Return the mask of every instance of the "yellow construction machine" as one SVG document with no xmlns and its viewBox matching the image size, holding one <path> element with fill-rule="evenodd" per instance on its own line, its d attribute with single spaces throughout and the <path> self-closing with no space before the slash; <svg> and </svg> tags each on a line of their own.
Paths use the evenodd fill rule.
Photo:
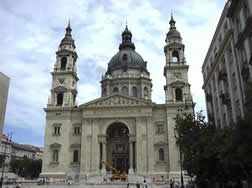
<svg viewBox="0 0 252 188">
<path fill-rule="evenodd" d="M 113 180 L 117 180 L 119 179 L 125 181 L 128 179 L 128 176 L 125 172 L 121 173 L 115 168 L 111 166 L 108 162 L 103 161 L 103 164 L 107 167 L 111 169 L 113 174 L 112 173 L 112 177 L 110 178 L 113 182 Z"/>
</svg>

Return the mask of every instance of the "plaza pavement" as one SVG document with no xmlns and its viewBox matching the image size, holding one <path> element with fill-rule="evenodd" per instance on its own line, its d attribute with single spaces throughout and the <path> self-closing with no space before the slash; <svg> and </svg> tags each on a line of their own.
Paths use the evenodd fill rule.
<svg viewBox="0 0 252 188">
<path fill-rule="evenodd" d="M 127 186 L 126 184 L 122 185 L 110 185 L 112 184 L 106 185 L 85 185 L 87 184 L 79 185 L 65 185 L 67 184 L 61 185 L 45 185 L 29 184 L 31 183 L 27 184 L 23 183 L 21 186 L 21 188 L 127 188 Z M 169 188 L 170 186 L 168 184 L 164 185 L 162 185 L 148 184 L 148 188 Z M 15 186 L 13 185 L 4 185 L 3 188 L 15 188 Z M 136 188 L 136 185 L 130 185 L 130 188 Z M 142 185 L 139 187 L 143 188 L 143 185 Z"/>
</svg>

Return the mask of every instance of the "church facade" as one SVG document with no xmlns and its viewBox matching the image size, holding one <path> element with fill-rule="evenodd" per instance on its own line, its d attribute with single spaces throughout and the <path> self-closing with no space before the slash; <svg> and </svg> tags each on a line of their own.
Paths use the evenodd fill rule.
<svg viewBox="0 0 252 188">
<path fill-rule="evenodd" d="M 144 176 L 151 176 L 178 177 L 180 173 L 179 151 L 175 143 L 174 126 L 174 117 L 181 111 L 192 113 L 192 101 L 188 76 L 188 67 L 184 54 L 184 46 L 180 33 L 176 30 L 174 18 L 170 19 L 170 29 L 166 36 L 164 51 L 166 59 L 164 63 L 164 74 L 166 81 L 164 88 L 165 104 L 156 104 L 151 99 L 152 83 L 149 71 L 147 69 L 147 62 L 143 60 L 142 56 L 135 51 L 135 46 L 132 40 L 132 32 L 126 27 L 122 34 L 122 39 L 118 53 L 111 58 L 106 72 L 101 81 L 101 97 L 81 105 L 76 106 L 77 86 L 78 79 L 77 72 L 77 60 L 78 56 L 75 50 L 75 44 L 71 34 L 70 22 L 67 27 L 65 36 L 62 40 L 56 53 L 56 61 L 52 73 L 52 86 L 48 104 L 44 109 L 46 113 L 46 127 L 45 134 L 44 155 L 41 175 L 54 178 L 70 176 L 81 179 L 85 179 L 90 176 L 105 174 L 108 169 L 103 165 L 104 160 L 122 172 Z"/>
</svg>

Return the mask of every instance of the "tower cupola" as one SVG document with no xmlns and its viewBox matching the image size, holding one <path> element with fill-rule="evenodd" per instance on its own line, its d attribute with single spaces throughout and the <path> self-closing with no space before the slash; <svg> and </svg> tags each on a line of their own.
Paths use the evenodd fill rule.
<svg viewBox="0 0 252 188">
<path fill-rule="evenodd" d="M 179 31 L 177 31 L 176 26 L 175 27 L 176 22 L 173 17 L 173 15 L 171 15 L 171 18 L 169 24 L 170 24 L 170 28 L 169 31 L 166 36 L 166 42 L 170 39 L 177 39 L 181 40 L 182 39 Z"/>
<path fill-rule="evenodd" d="M 64 37 L 61 41 L 60 46 L 61 47 L 65 45 L 69 46 L 73 46 L 75 49 L 75 43 L 72 37 L 72 33 L 71 35 L 72 30 L 70 22 L 70 21 L 69 19 L 68 25 L 65 30 L 66 30 L 65 36 Z"/>
<path fill-rule="evenodd" d="M 129 31 L 127 24 L 126 27 L 124 31 L 122 33 L 122 42 L 119 47 L 119 50 L 125 49 L 127 48 L 131 48 L 129 49 L 135 50 L 135 46 L 133 42 L 132 41 L 132 34 L 130 30 Z"/>
</svg>

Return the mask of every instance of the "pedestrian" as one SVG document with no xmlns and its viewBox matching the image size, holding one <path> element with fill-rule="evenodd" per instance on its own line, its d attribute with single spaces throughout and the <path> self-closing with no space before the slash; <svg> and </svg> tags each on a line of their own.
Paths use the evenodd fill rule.
<svg viewBox="0 0 252 188">
<path fill-rule="evenodd" d="M 17 188 L 21 188 L 21 183 L 19 182 L 16 187 Z"/>
<path fill-rule="evenodd" d="M 140 185 L 138 181 L 137 180 L 136 187 L 136 188 L 140 188 Z"/>
<path fill-rule="evenodd" d="M 147 184 L 145 179 L 144 178 L 143 184 L 143 188 L 147 188 Z"/>
<path fill-rule="evenodd" d="M 170 179 L 170 188 L 173 188 L 174 187 L 174 183 L 173 179 Z"/>
<path fill-rule="evenodd" d="M 130 188 L 130 184 L 128 182 L 127 184 L 127 188 Z"/>
</svg>

